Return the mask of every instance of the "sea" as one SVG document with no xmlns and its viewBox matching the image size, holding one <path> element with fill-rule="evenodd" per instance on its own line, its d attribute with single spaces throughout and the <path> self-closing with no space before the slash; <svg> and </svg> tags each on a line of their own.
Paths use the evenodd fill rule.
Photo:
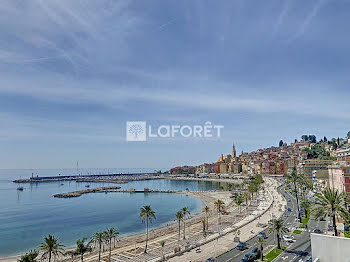
<svg viewBox="0 0 350 262">
<path fill-rule="evenodd" d="M 50 234 L 55 235 L 67 247 L 74 246 L 77 239 L 85 237 L 90 238 L 93 233 L 114 227 L 119 231 L 121 236 L 144 232 L 145 228 L 139 217 L 140 208 L 145 205 L 150 205 L 156 213 L 156 218 L 151 225 L 152 229 L 175 221 L 175 212 L 187 206 L 193 215 L 200 212 L 204 203 L 198 199 L 181 194 L 149 193 L 139 193 L 135 194 L 125 193 L 98 193 L 86 194 L 76 198 L 53 198 L 54 194 L 86 189 L 85 185 L 89 184 L 91 188 L 105 186 L 113 186 L 120 185 L 122 189 L 132 188 L 141 190 L 145 188 L 161 190 L 178 190 L 203 191 L 220 189 L 222 184 L 202 181 L 154 180 L 133 181 L 125 184 L 97 183 L 84 183 L 72 181 L 45 182 L 29 184 L 20 184 L 24 187 L 24 191 L 17 190 L 18 184 L 12 183 L 14 179 L 27 178 L 33 176 L 45 176 L 87 174 L 127 173 L 152 172 L 156 169 L 123 169 L 113 168 L 105 169 L 88 169 L 0 169 L 0 256 L 8 256 L 22 254 L 32 249 L 38 248 L 44 237 Z"/>
</svg>

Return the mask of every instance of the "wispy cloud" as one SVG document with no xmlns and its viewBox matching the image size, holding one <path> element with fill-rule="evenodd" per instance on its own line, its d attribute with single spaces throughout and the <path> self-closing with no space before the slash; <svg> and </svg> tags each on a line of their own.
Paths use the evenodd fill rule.
<svg viewBox="0 0 350 262">
<path fill-rule="evenodd" d="M 326 4 L 326 0 L 317 0 L 313 7 L 311 11 L 302 22 L 298 30 L 288 41 L 289 42 L 291 42 L 302 36 L 304 34 L 314 18 L 316 17 L 320 9 Z"/>
</svg>

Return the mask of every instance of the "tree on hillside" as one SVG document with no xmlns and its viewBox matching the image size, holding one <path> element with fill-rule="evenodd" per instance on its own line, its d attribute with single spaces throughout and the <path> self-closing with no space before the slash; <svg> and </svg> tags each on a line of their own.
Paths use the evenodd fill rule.
<svg viewBox="0 0 350 262">
<path fill-rule="evenodd" d="M 317 143 L 317 139 L 315 135 L 309 135 L 309 136 L 308 140 L 312 143 Z"/>
<path fill-rule="evenodd" d="M 279 145 L 279 147 L 282 147 L 284 143 L 283 140 L 280 140 Z"/>
<path fill-rule="evenodd" d="M 309 140 L 309 136 L 307 135 L 302 135 L 301 137 L 302 141 L 306 142 L 307 141 Z"/>
<path fill-rule="evenodd" d="M 326 142 L 328 141 L 327 137 L 325 135 L 323 141 Z"/>
</svg>

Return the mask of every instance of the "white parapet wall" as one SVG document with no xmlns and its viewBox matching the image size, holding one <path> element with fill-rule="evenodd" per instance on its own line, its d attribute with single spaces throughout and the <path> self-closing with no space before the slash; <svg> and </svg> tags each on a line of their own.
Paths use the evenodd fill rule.
<svg viewBox="0 0 350 262">
<path fill-rule="evenodd" d="M 312 255 L 313 261 L 324 262 L 350 262 L 350 238 L 338 237 L 311 233 L 311 243 Z"/>
</svg>

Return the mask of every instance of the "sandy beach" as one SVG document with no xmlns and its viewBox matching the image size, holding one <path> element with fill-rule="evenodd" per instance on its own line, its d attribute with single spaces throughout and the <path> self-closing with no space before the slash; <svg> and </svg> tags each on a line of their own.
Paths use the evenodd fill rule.
<svg viewBox="0 0 350 262">
<path fill-rule="evenodd" d="M 202 201 L 202 205 L 205 206 L 205 205 L 209 206 L 211 210 L 210 217 L 214 216 L 216 213 L 214 210 L 214 203 L 218 198 L 224 201 L 226 205 L 230 205 L 233 199 L 230 199 L 231 193 L 226 191 L 217 191 L 195 192 L 184 192 L 176 192 L 176 194 L 184 194 L 191 197 L 194 197 Z M 145 242 L 145 233 L 138 233 L 120 237 L 115 252 L 119 252 L 125 249 L 130 249 L 135 247 L 135 243 L 138 248 L 144 248 L 141 243 Z M 157 241 L 158 238 L 159 241 L 168 235 L 176 234 L 178 231 L 178 227 L 177 223 L 175 219 L 175 210 L 174 213 L 174 221 L 168 223 L 168 224 L 160 226 L 149 231 L 149 241 Z M 200 212 L 196 214 L 192 214 L 191 218 L 186 221 L 186 227 L 196 224 L 199 224 L 204 215 L 204 214 Z M 0 257 L 0 262 L 11 262 L 16 261 L 21 256 L 19 255 Z M 91 254 L 86 256 L 86 261 L 93 260 L 94 255 L 98 252 L 95 249 Z M 71 247 L 66 250 L 72 249 Z"/>
</svg>

